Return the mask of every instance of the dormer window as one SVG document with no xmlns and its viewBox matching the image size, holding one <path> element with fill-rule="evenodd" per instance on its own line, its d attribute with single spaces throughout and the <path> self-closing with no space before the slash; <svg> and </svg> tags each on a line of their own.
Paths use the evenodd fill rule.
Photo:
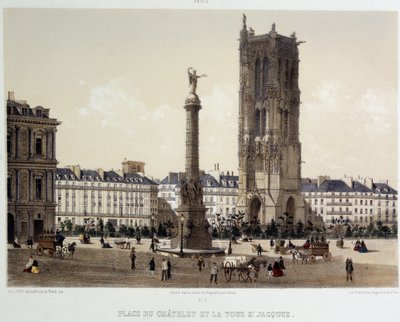
<svg viewBox="0 0 400 322">
<path fill-rule="evenodd" d="M 212 185 L 212 181 L 211 180 L 207 180 L 207 186 L 211 186 Z"/>
<path fill-rule="evenodd" d="M 67 181 L 68 179 L 68 175 L 64 175 L 64 177 Z"/>
<path fill-rule="evenodd" d="M 59 179 L 57 180 L 61 179 L 61 176 L 57 174 L 56 177 L 56 179 Z"/>
<path fill-rule="evenodd" d="M 74 175 L 70 175 L 70 179 L 74 180 L 75 178 L 75 176 Z"/>
<path fill-rule="evenodd" d="M 37 118 L 38 117 L 42 117 L 42 110 L 37 110 L 36 113 Z"/>
<path fill-rule="evenodd" d="M 27 116 L 28 114 L 28 109 L 24 107 L 23 109 L 22 107 L 22 114 L 23 116 Z"/>
<path fill-rule="evenodd" d="M 89 176 L 89 180 L 93 180 L 93 177 L 91 176 Z"/>
</svg>

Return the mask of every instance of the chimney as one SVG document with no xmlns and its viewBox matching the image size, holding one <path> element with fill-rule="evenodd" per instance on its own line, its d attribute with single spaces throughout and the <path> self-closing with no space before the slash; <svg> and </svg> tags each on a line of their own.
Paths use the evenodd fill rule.
<svg viewBox="0 0 400 322">
<path fill-rule="evenodd" d="M 371 178 L 366 178 L 365 180 L 365 184 L 369 189 L 373 189 L 373 179 Z"/>
<path fill-rule="evenodd" d="M 8 91 L 8 100 L 14 101 L 15 99 L 14 95 L 14 91 Z"/>
<path fill-rule="evenodd" d="M 100 167 L 97 171 L 101 179 L 104 180 L 104 170 L 101 168 Z"/>
<path fill-rule="evenodd" d="M 70 169 L 70 170 L 74 172 L 75 177 L 78 179 L 80 179 L 81 175 L 81 169 L 79 165 L 71 165 L 73 166 L 68 166 L 66 167 Z"/>
<path fill-rule="evenodd" d="M 348 186 L 351 188 L 353 187 L 353 178 L 350 176 L 346 176 L 345 174 L 345 178 L 343 180 L 346 184 Z"/>
</svg>

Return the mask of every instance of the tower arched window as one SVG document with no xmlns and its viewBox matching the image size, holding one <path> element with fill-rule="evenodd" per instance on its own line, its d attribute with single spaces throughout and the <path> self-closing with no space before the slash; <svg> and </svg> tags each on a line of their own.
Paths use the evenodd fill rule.
<svg viewBox="0 0 400 322">
<path fill-rule="evenodd" d="M 260 98 L 261 96 L 261 64 L 259 59 L 256 60 L 255 69 L 255 94 L 256 98 Z"/>
<path fill-rule="evenodd" d="M 268 57 L 265 57 L 263 61 L 263 92 L 265 97 L 267 93 L 268 76 L 269 70 L 269 61 Z"/>
<path fill-rule="evenodd" d="M 255 128 L 254 126 L 255 132 L 255 136 L 260 136 L 261 132 L 260 124 L 260 120 L 261 114 L 259 109 L 256 109 L 255 112 Z"/>
</svg>

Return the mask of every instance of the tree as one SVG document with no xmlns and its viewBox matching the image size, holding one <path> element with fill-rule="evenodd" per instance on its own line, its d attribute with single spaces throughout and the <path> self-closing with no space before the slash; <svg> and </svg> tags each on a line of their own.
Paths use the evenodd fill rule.
<svg viewBox="0 0 400 322">
<path fill-rule="evenodd" d="M 345 237 L 348 238 L 353 236 L 353 232 L 352 231 L 351 226 L 347 226 L 347 228 L 345 232 Z"/>
<path fill-rule="evenodd" d="M 296 225 L 295 236 L 297 238 L 303 238 L 304 236 L 304 225 L 300 219 Z"/>
<path fill-rule="evenodd" d="M 122 226 L 121 224 L 119 228 L 119 232 L 122 236 L 126 236 L 127 234 L 127 226 L 122 224 Z"/>
<path fill-rule="evenodd" d="M 274 238 L 278 237 L 279 231 L 278 232 L 278 227 L 274 219 L 271 219 L 270 228 L 270 236 Z"/>
<path fill-rule="evenodd" d="M 81 234 L 85 232 L 85 227 L 81 225 L 75 225 L 74 227 L 74 231 L 73 231 L 75 235 L 77 235 Z"/>
<path fill-rule="evenodd" d="M 151 233 L 149 228 L 147 226 L 143 226 L 141 230 L 140 231 L 141 235 L 146 238 L 147 237 L 149 237 Z"/>
<path fill-rule="evenodd" d="M 396 221 L 392 226 L 391 228 L 392 236 L 393 237 L 397 238 L 398 232 L 398 225 Z"/>
<path fill-rule="evenodd" d="M 69 220 L 64 221 L 65 225 L 65 228 L 66 232 L 71 233 L 73 229 L 73 225 L 71 220 L 67 219 Z"/>
<path fill-rule="evenodd" d="M 128 237 L 133 238 L 135 234 L 135 228 L 134 228 L 130 226 L 129 228 L 128 226 L 127 232 L 127 236 L 130 236 Z"/>
<path fill-rule="evenodd" d="M 101 234 L 103 234 L 104 230 L 104 222 L 102 218 L 100 218 L 96 227 L 97 231 Z"/>
<path fill-rule="evenodd" d="M 167 235 L 166 230 L 166 228 L 160 223 L 157 230 L 157 236 L 164 237 L 168 236 Z"/>
<path fill-rule="evenodd" d="M 112 223 L 113 222 L 107 221 L 105 225 L 105 230 L 109 236 L 114 236 L 115 232 L 115 229 Z"/>
</svg>

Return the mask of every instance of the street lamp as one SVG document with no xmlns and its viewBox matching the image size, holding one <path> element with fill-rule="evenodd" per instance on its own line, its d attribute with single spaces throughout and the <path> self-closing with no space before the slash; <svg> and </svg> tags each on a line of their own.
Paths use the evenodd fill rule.
<svg viewBox="0 0 400 322">
<path fill-rule="evenodd" d="M 185 219 L 183 215 L 182 214 L 180 219 L 181 221 L 181 237 L 180 252 L 180 256 L 182 257 L 184 256 L 183 249 L 183 227 L 184 221 Z"/>
<path fill-rule="evenodd" d="M 229 240 L 228 251 L 228 255 L 231 255 L 232 253 L 231 240 L 232 242 L 232 216 L 230 213 L 228 221 L 229 220 L 230 233 Z"/>
</svg>

